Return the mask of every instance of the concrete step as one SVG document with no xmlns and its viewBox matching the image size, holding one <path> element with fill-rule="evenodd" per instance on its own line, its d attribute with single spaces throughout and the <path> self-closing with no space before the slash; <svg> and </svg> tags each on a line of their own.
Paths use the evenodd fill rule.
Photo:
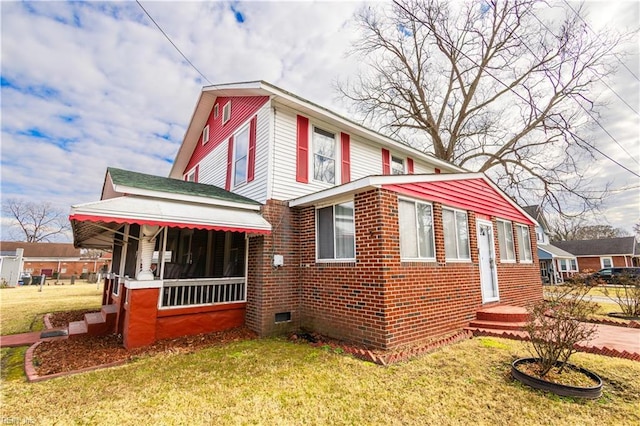
<svg viewBox="0 0 640 426">
<path fill-rule="evenodd" d="M 494 321 L 478 320 L 470 321 L 469 328 L 489 329 L 506 330 L 523 330 L 527 322 L 508 322 Z"/>
<path fill-rule="evenodd" d="M 88 333 L 88 329 L 87 325 L 85 321 L 77 321 L 73 322 L 70 322 L 68 326 L 68 338 L 72 338 L 87 334 Z"/>
<path fill-rule="evenodd" d="M 90 335 L 95 336 L 99 335 L 106 334 L 108 330 L 107 322 L 103 316 L 102 312 L 94 312 L 85 314 L 84 322 L 86 323 L 88 332 Z"/>
<path fill-rule="evenodd" d="M 529 316 L 525 307 L 521 307 L 504 305 L 486 308 L 482 308 L 476 312 L 476 316 L 477 320 L 485 321 L 510 322 L 526 322 Z"/>
</svg>

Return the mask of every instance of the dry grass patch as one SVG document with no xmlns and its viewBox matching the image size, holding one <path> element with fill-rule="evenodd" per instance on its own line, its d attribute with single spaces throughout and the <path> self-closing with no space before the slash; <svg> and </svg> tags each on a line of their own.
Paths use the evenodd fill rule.
<svg viewBox="0 0 640 426">
<path fill-rule="evenodd" d="M 414 360 L 388 367 L 382 367 L 323 349 L 276 339 L 238 342 L 221 347 L 208 348 L 191 354 L 167 354 L 142 358 L 125 366 L 33 384 L 17 381 L 6 381 L 2 387 L 2 417 L 32 419 L 36 424 L 257 424 L 521 424 L 569 424 L 600 425 L 637 424 L 640 420 L 638 408 L 640 401 L 640 362 L 576 353 L 576 363 L 600 374 L 605 380 L 604 397 L 597 401 L 576 401 L 544 394 L 521 385 L 509 378 L 510 361 L 527 353 L 522 343 L 496 338 L 478 338 L 455 344 Z"/>
<path fill-rule="evenodd" d="M 50 312 L 92 309 L 100 310 L 102 290 L 96 284 L 78 283 L 77 281 L 75 285 L 44 285 L 40 293 L 40 286 L 25 286 L 0 289 L 0 334 L 5 335 L 41 330 L 43 327 L 41 318 L 45 314 Z"/>
</svg>

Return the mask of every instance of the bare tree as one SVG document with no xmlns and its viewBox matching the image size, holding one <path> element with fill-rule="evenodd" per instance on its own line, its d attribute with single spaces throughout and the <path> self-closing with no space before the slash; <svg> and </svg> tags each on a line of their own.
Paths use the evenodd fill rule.
<svg viewBox="0 0 640 426">
<path fill-rule="evenodd" d="M 433 0 L 395 0 L 392 7 L 363 8 L 356 17 L 361 33 L 354 50 L 366 65 L 355 80 L 337 83 L 340 93 L 351 101 L 364 122 L 409 144 L 469 170 L 485 172 L 518 201 L 528 205 L 532 200 L 564 214 L 563 207 L 570 204 L 579 212 L 597 208 L 606 193 L 588 190 L 585 167 L 598 148 L 578 134 L 579 128 L 584 128 L 595 114 L 594 85 L 615 70 L 614 49 L 628 37 L 606 32 L 595 34 L 585 26 L 581 10 L 554 8 L 555 14 L 564 13 L 561 22 L 553 22 L 541 17 L 551 10 L 548 4 L 533 0 L 445 2 Z"/>
<path fill-rule="evenodd" d="M 41 203 L 29 202 L 12 199 L 3 202 L 2 208 L 3 213 L 12 218 L 12 228 L 17 229 L 26 242 L 47 242 L 54 237 L 65 233 L 70 229 L 70 225 L 66 216 L 63 212 L 54 208 L 49 202 Z"/>
<path fill-rule="evenodd" d="M 630 236 L 628 232 L 620 228 L 615 228 L 611 225 L 595 224 L 597 225 L 588 224 L 584 218 L 557 218 L 549 222 L 550 241 L 589 240 Z"/>
</svg>

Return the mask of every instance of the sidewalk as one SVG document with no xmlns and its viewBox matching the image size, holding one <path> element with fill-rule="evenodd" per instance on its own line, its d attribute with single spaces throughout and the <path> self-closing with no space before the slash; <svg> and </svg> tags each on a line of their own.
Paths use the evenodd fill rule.
<svg viewBox="0 0 640 426">
<path fill-rule="evenodd" d="M 594 338 L 588 343 L 578 345 L 580 351 L 640 361 L 640 329 L 600 324 L 594 324 L 596 327 L 596 332 Z M 528 335 L 525 331 L 482 328 L 477 328 L 472 330 L 474 335 L 492 336 L 522 340 L 528 340 Z"/>
<path fill-rule="evenodd" d="M 26 346 L 30 346 L 41 340 L 49 340 L 67 338 L 66 334 L 58 334 L 64 329 L 50 329 L 50 330 L 10 335 L 0 336 L 0 348 Z"/>
</svg>

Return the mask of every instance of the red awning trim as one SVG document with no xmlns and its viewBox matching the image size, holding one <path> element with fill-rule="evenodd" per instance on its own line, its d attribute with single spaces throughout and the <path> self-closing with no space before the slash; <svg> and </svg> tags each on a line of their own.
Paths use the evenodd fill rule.
<svg viewBox="0 0 640 426">
<path fill-rule="evenodd" d="M 177 222 L 173 222 L 154 220 L 115 217 L 105 216 L 100 216 L 80 214 L 69 215 L 69 221 L 85 222 L 84 221 L 99 223 L 97 222 L 124 224 L 133 224 L 157 226 L 164 226 L 187 229 L 198 229 L 222 231 L 240 232 L 254 234 L 268 235 L 272 232 L 270 230 L 236 227 L 221 226 L 217 225 L 196 224 Z"/>
</svg>

